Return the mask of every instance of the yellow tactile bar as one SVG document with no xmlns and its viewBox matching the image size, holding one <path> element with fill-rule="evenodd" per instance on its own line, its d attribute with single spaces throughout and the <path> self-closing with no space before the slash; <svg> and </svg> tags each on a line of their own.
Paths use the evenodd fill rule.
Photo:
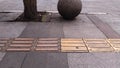
<svg viewBox="0 0 120 68">
<path fill-rule="evenodd" d="M 65 38 L 60 38 L 62 39 L 58 38 L 0 38 L 0 50 L 1 52 L 8 51 L 18 51 L 22 52 L 27 51 L 34 51 L 47 52 L 45 51 L 50 52 L 65 52 L 69 53 L 74 52 L 78 52 L 82 53 L 83 52 L 87 53 L 92 52 L 120 52 L 120 39 L 81 39 Z"/>
<path fill-rule="evenodd" d="M 88 49 L 85 44 L 83 40 L 84 39 L 61 39 L 61 52 L 88 52 Z"/>
</svg>

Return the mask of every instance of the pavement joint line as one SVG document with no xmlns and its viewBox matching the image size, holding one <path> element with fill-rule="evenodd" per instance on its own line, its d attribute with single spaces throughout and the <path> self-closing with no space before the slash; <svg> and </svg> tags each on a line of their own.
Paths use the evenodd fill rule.
<svg viewBox="0 0 120 68">
<path fill-rule="evenodd" d="M 86 43 L 86 40 L 82 38 L 83 41 L 89 53 L 89 49 Z"/>
<path fill-rule="evenodd" d="M 89 13 L 85 12 L 80 13 L 83 14 L 89 14 L 87 15 L 91 14 L 89 15 L 93 14 L 98 15 L 96 14 L 101 15 L 106 15 L 110 13 L 104 12 L 87 12 Z M 4 10 L 6 11 L 1 11 L 0 13 L 22 13 L 24 11 L 18 10 Z M 52 14 L 56 13 L 55 14 L 60 12 L 56 11 L 37 11 L 39 12 L 43 12 L 54 13 Z"/>
<path fill-rule="evenodd" d="M 115 52 L 119 52 L 120 50 L 120 39 L 112 39 L 108 39 L 111 44 L 112 47 L 114 48 Z M 115 41 L 115 40 L 118 42 L 112 42 L 110 41 Z M 119 44 L 119 46 L 115 46 L 116 43 L 116 45 Z M 119 43 L 118 41 L 119 40 Z"/>
<path fill-rule="evenodd" d="M 32 50 L 30 51 L 35 51 L 35 49 L 38 43 L 39 38 L 35 38 L 37 39 L 34 39 L 32 45 L 30 49 Z"/>
<path fill-rule="evenodd" d="M 106 39 L 106 40 L 111 47 L 112 47 L 113 51 L 115 51 L 115 49 L 111 43 L 110 43 L 109 39 Z"/>
<path fill-rule="evenodd" d="M 13 40 L 15 39 L 11 38 L 9 40 L 8 39 L 6 44 L 5 42 L 5 46 L 4 46 L 2 51 L 7 51 L 7 50 L 10 46 L 11 45 Z"/>
<path fill-rule="evenodd" d="M 60 53 L 61 50 L 61 39 L 59 37 L 58 42 L 58 49 Z"/>
<path fill-rule="evenodd" d="M 1 43 L 0 44 L 4 44 L 4 46 L 0 46 L 0 51 L 3 52 L 7 52 L 5 51 L 10 52 L 8 51 L 13 52 L 22 52 L 26 51 L 28 52 L 32 51 L 47 52 L 60 52 L 63 53 L 61 52 L 65 53 L 63 52 L 70 53 L 82 53 L 97 52 L 120 52 L 120 39 L 87 39 L 81 38 L 83 39 L 67 38 L 56 38 L 58 39 L 52 38 L 9 38 L 6 43 L 1 42 L 5 40 L 3 40 L 3 38 L 1 39 L 0 37 L 0 41 Z M 27 42 L 27 43 L 24 41 L 32 41 L 32 43 L 28 42 L 30 43 Z M 38 41 L 40 41 L 43 43 L 38 43 Z M 14 41 L 17 41 L 16 44 L 15 43 Z M 24 42 L 19 42 L 19 41 L 23 41 Z M 57 41 L 57 43 L 55 42 L 53 41 Z M 14 44 L 16 45 L 11 45 Z M 13 41 L 14 43 L 12 43 Z M 28 45 L 29 44 L 31 45 Z"/>
</svg>

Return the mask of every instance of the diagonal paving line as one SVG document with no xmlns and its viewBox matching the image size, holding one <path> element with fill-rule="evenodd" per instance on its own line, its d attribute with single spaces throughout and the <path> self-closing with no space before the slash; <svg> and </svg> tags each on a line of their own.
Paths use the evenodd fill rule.
<svg viewBox="0 0 120 68">
<path fill-rule="evenodd" d="M 104 22 L 97 17 L 98 16 L 92 15 L 86 15 L 96 26 L 99 30 L 100 28 L 100 32 L 101 30 L 105 35 L 107 38 L 117 38 L 115 39 L 120 38 L 120 36 L 114 29 L 113 30 L 111 26 L 110 28 L 110 25 Z"/>
</svg>

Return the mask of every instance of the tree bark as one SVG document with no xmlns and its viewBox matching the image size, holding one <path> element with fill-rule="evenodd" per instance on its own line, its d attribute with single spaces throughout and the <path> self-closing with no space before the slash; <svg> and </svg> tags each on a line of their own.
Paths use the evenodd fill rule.
<svg viewBox="0 0 120 68">
<path fill-rule="evenodd" d="M 24 18 L 29 19 L 36 19 L 37 17 L 37 0 L 23 0 L 24 8 Z"/>
</svg>

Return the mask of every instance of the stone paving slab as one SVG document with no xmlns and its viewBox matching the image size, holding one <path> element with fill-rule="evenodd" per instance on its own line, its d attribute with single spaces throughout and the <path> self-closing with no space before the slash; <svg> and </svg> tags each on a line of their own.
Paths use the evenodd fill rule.
<svg viewBox="0 0 120 68">
<path fill-rule="evenodd" d="M 22 13 L 16 12 L 18 13 L 13 12 L 15 13 L 0 13 L 0 22 L 8 22 L 16 20 L 16 18 L 20 16 Z"/>
<path fill-rule="evenodd" d="M 43 38 L 47 37 L 51 37 L 55 38 L 64 37 L 63 29 L 63 25 L 60 23 L 48 23 L 50 22 L 46 23 L 40 23 L 32 22 L 28 24 L 28 25 L 21 35 L 22 38 L 22 36 L 27 37 L 37 37 L 35 38 L 39 37 Z"/>
<path fill-rule="evenodd" d="M 110 14 L 106 15 L 95 15 L 102 20 L 104 20 L 104 22 L 108 24 L 119 34 L 120 34 L 120 15 Z M 109 18 L 109 19 L 108 20 L 108 18 Z"/>
<path fill-rule="evenodd" d="M 119 68 L 120 66 L 120 61 L 118 60 L 120 56 L 120 54 L 118 53 L 88 53 L 90 54 L 82 53 L 71 53 L 66 55 L 68 56 L 66 57 L 62 60 L 68 59 L 69 68 Z M 120 6 L 118 6 L 120 2 L 119 0 L 116 1 L 116 0 L 82 0 L 83 4 L 83 8 L 82 12 L 93 12 L 102 13 L 100 12 L 112 14 L 111 16 L 107 15 L 99 15 L 100 19 L 104 21 L 107 21 L 108 25 L 109 23 L 113 29 L 119 33 L 119 22 Z M 98 29 L 96 27 L 91 21 L 88 21 L 85 16 L 80 16 L 80 19 L 78 16 L 77 21 L 66 21 L 62 19 L 59 19 L 59 16 L 57 19 L 53 20 L 52 21 L 52 22 L 55 21 L 55 23 L 64 23 L 63 26 L 64 33 L 64 37 L 76 37 L 83 38 L 81 37 L 88 38 L 106 38 L 104 34 Z M 5 1 L 0 1 L 0 11 L 17 10 L 23 10 L 22 1 L 23 0 L 16 0 L 12 1 L 4 0 Z M 26 68 L 27 66 L 27 64 L 22 67 L 21 66 L 21 64 L 25 58 L 26 54 L 18 54 L 20 53 L 11 54 L 10 52 L 9 56 L 12 56 L 14 58 L 13 56 L 15 56 L 15 59 L 17 54 L 18 56 L 19 57 L 15 60 L 10 60 L 9 58 L 7 60 L 6 58 L 6 62 L 2 63 L 0 63 L 2 65 L 6 63 L 8 66 L 9 67 L 15 67 L 13 66 L 15 62 L 16 64 L 15 68 L 17 68 L 21 67 L 21 68 L 25 67 Z M 56 10 L 56 8 L 57 0 L 53 0 L 51 1 L 53 2 L 48 2 L 48 0 L 44 0 L 45 1 L 43 4 L 37 4 L 39 5 L 38 9 L 41 10 Z M 14 37 L 13 35 L 17 36 L 22 32 L 16 31 L 15 30 L 15 34 L 12 30 L 12 32 L 9 32 L 11 30 L 7 27 L 13 28 L 11 29 L 16 30 L 12 27 L 14 27 L 17 25 L 10 26 L 12 25 L 7 26 L 8 24 L 7 22 L 6 26 L 3 26 L 0 24 L 3 30 L 3 27 L 7 29 L 4 30 L 7 31 L 7 32 L 4 32 L 2 31 L 1 37 L 10 37 Z M 30 58 L 27 58 L 29 59 L 26 59 L 25 63 L 27 63 L 31 61 L 36 62 L 36 64 L 39 68 L 39 64 L 37 64 L 38 61 L 33 61 L 32 59 L 29 61 Z M 51 68 L 54 68 L 53 63 L 51 64 L 52 61 L 51 58 L 49 62 L 47 62 L 49 67 L 49 64 Z M 42 59 L 40 58 L 39 60 L 46 59 L 47 55 L 43 53 Z M 47 66 L 44 63 L 46 62 L 42 62 L 40 63 L 44 65 L 42 66 Z M 9 61 L 13 61 L 14 63 L 7 63 L 9 59 L 9 60 Z M 34 54 L 33 52 L 27 56 L 32 57 L 30 55 Z M 7 68 L 6 65 L 2 67 L 0 67 L 1 68 Z M 47 7 L 44 3 L 49 4 Z M 8 36 L 8 32 L 10 33 L 10 35 Z M 22 59 L 18 58 L 22 56 Z M 53 58 L 55 62 L 55 60 L 57 58 Z M 39 6 L 43 5 L 42 8 Z M 96 34 L 91 34 L 92 32 Z M 42 54 L 40 55 L 38 55 L 38 57 L 42 55 Z M 40 0 L 38 1 L 44 1 L 42 0 Z M 79 33 L 76 33 L 74 32 L 78 32 Z M 53 57 L 53 54 L 52 56 L 49 57 Z M 19 61 L 19 63 L 16 62 Z M 31 63 L 30 63 L 31 65 L 33 64 Z M 19 6 L 18 4 L 19 1 Z M 65 67 L 67 68 L 66 65 Z M 18 30 L 20 29 L 16 29 Z M 72 34 L 74 33 L 74 35 Z M 7 54 L 6 56 L 8 56 Z M 66 61 L 65 63 L 67 63 Z M 52 3 L 52 6 L 51 4 Z M 101 7 L 102 6 L 104 7 Z M 52 8 L 49 8 L 50 7 Z M 84 19 L 86 20 L 83 20 Z M 61 22 L 58 22 L 59 21 Z M 80 23 L 81 22 L 83 23 Z M 18 32 L 20 33 L 17 33 Z M 27 34 L 26 35 L 27 37 Z"/>
<path fill-rule="evenodd" d="M 0 38 L 7 38 L 18 37 L 24 29 L 26 27 L 27 23 L 17 22 L 0 22 Z"/>
<path fill-rule="evenodd" d="M 9 52 L 6 54 L 5 55 L 1 62 L 0 63 L 0 68 L 11 68 L 9 67 L 14 68 L 21 68 L 21 64 L 25 58 L 26 54 L 25 52 L 20 52 L 22 53 L 17 52 L 11 53 Z M 14 60 L 10 58 L 12 58 L 16 59 Z M 7 58 L 7 59 L 6 60 L 6 58 Z M 11 61 L 12 61 L 12 62 L 11 63 Z"/>
<path fill-rule="evenodd" d="M 79 15 L 77 19 L 73 21 L 63 21 L 65 20 L 61 21 L 64 25 L 63 24 L 63 28 L 65 37 L 72 38 L 106 38 L 104 34 L 97 28 L 96 27 L 87 17 L 88 16 L 83 15 Z"/>
<path fill-rule="evenodd" d="M 6 53 L 0 52 L 0 62 L 2 60 L 5 54 Z"/>
<path fill-rule="evenodd" d="M 120 57 L 120 54 L 118 53 L 88 53 L 90 54 L 82 53 L 76 53 L 78 54 L 74 53 L 70 53 L 72 54 L 68 54 L 68 61 L 70 68 L 79 68 L 77 67 L 82 68 L 97 68 L 95 67 L 100 68 L 119 68 L 120 64 L 119 66 L 120 62 L 118 59 L 120 59 L 119 55 Z"/>
<path fill-rule="evenodd" d="M 117 38 L 115 39 L 120 38 L 120 35 L 112 28 L 110 27 L 112 26 L 108 26 L 110 25 L 101 20 L 96 16 L 92 15 L 87 15 L 88 18 L 95 24 L 97 28 L 99 28 L 100 31 L 104 33 L 107 38 Z"/>
</svg>

